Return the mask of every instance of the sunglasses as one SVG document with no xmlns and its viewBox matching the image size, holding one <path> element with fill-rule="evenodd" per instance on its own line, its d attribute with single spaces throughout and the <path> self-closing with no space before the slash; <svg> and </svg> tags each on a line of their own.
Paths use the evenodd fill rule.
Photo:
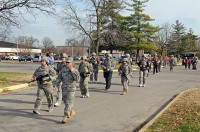
<svg viewBox="0 0 200 132">
<path fill-rule="evenodd" d="M 69 64 L 71 62 L 66 62 L 66 64 Z"/>
</svg>

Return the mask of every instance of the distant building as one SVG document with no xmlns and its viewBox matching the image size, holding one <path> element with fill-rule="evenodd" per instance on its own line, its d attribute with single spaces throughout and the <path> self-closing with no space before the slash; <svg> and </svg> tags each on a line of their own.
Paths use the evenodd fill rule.
<svg viewBox="0 0 200 132">
<path fill-rule="evenodd" d="M 17 54 L 28 54 L 26 53 L 33 54 L 40 54 L 42 53 L 42 49 L 36 48 L 28 48 L 21 45 L 20 45 L 13 43 L 2 41 L 0 41 L 0 55 L 4 55 Z"/>
</svg>

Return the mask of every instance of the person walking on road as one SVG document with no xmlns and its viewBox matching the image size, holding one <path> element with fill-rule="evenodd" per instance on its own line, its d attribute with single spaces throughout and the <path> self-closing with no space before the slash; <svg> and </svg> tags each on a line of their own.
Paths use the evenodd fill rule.
<svg viewBox="0 0 200 132">
<path fill-rule="evenodd" d="M 38 88 L 37 91 L 37 98 L 35 102 L 33 113 L 36 114 L 40 114 L 40 112 L 39 111 L 42 105 L 42 100 L 45 93 L 47 99 L 48 105 L 48 112 L 51 112 L 53 109 L 53 87 L 52 82 L 55 78 L 55 73 L 52 67 L 48 65 L 48 58 L 46 56 L 42 56 L 41 61 L 41 66 L 35 70 L 32 80 L 35 81 L 37 81 Z"/>
<path fill-rule="evenodd" d="M 88 61 L 91 63 L 93 67 L 93 71 L 91 75 L 90 76 L 90 80 L 93 84 L 93 82 L 97 83 L 98 77 L 99 68 L 100 60 L 97 58 L 96 53 L 92 53 L 92 56 L 90 60 Z"/>
<path fill-rule="evenodd" d="M 144 55 L 142 55 L 142 57 L 138 64 L 139 68 L 139 87 L 145 87 L 146 80 L 147 76 L 147 69 L 149 68 L 147 64 L 146 59 Z"/>
<path fill-rule="evenodd" d="M 92 68 L 90 64 L 89 63 L 88 61 L 87 63 L 87 57 L 85 56 L 84 55 L 81 59 L 82 61 L 79 66 L 78 70 L 80 74 L 80 81 L 79 85 L 82 97 L 83 98 L 88 98 L 89 96 L 88 82 L 89 82 L 91 71 L 92 73 Z"/>
<path fill-rule="evenodd" d="M 159 58 L 158 58 L 157 54 L 155 54 L 152 60 L 153 66 L 153 74 L 156 74 L 154 73 L 158 74 L 158 66 L 160 62 Z"/>
<path fill-rule="evenodd" d="M 101 64 L 101 65 L 103 69 L 103 73 L 106 83 L 105 90 L 106 90 L 110 89 L 111 85 L 111 82 L 113 71 L 115 67 L 115 63 L 113 59 L 112 58 L 112 54 L 108 54 L 106 58 Z"/>
<path fill-rule="evenodd" d="M 62 83 L 62 87 L 61 85 L 62 91 L 62 99 L 65 105 L 64 111 L 64 115 L 63 118 L 62 123 L 65 123 L 74 116 L 75 116 L 74 104 L 75 96 L 76 86 L 76 82 L 79 81 L 80 76 L 78 70 L 73 67 L 73 58 L 69 57 L 66 61 L 66 66 L 62 68 L 58 75 L 58 77 L 56 81 L 57 85 L 59 85 L 61 81 Z"/>
<path fill-rule="evenodd" d="M 129 76 L 131 72 L 131 68 L 129 64 L 128 63 L 128 58 L 123 58 L 122 64 L 121 65 L 118 69 L 118 71 L 121 77 L 121 82 L 123 86 L 123 91 L 121 95 L 126 95 L 128 93 L 128 89 L 129 81 L 129 79 L 130 81 Z"/>
<path fill-rule="evenodd" d="M 174 69 L 173 67 L 175 66 L 175 62 L 176 63 L 173 55 L 171 55 L 169 61 L 170 72 L 171 71 L 175 70 Z"/>
<path fill-rule="evenodd" d="M 66 60 L 68 57 L 69 56 L 65 53 L 61 53 L 60 56 L 61 62 L 59 62 L 57 63 L 57 67 L 56 70 L 58 74 L 60 72 L 62 68 L 66 66 Z M 62 99 L 62 88 L 61 90 L 62 81 L 61 83 L 57 85 L 57 90 L 56 103 L 54 105 L 55 107 L 59 107 L 61 105 Z"/>
</svg>

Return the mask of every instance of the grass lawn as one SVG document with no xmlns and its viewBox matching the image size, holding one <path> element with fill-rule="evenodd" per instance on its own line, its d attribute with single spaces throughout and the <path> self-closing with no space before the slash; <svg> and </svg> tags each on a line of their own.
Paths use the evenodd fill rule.
<svg viewBox="0 0 200 132">
<path fill-rule="evenodd" d="M 23 73 L 9 72 L 0 72 L 0 88 L 6 87 L 8 86 L 12 86 L 14 85 L 26 83 L 30 81 L 32 77 L 32 74 L 27 73 Z"/>
<path fill-rule="evenodd" d="M 176 101 L 159 117 L 147 130 L 147 132 L 175 132 L 173 131 L 180 132 L 200 132 L 200 89 L 195 89 L 186 92 Z"/>
</svg>

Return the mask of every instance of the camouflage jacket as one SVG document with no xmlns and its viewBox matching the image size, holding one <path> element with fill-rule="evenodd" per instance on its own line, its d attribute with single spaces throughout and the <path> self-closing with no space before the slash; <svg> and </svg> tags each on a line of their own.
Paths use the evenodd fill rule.
<svg viewBox="0 0 200 132">
<path fill-rule="evenodd" d="M 65 65 L 63 62 L 58 62 L 57 65 L 57 72 L 61 71 L 62 68 L 66 66 Z"/>
<path fill-rule="evenodd" d="M 113 59 L 108 60 L 110 59 L 106 59 L 101 63 L 102 69 L 103 67 L 104 72 L 109 71 L 113 71 L 115 67 L 116 64 L 115 63 Z"/>
<path fill-rule="evenodd" d="M 42 83 L 38 82 L 40 81 L 38 79 L 37 82 L 39 85 L 43 84 L 47 84 L 52 85 L 52 81 L 55 80 L 55 73 L 54 69 L 50 66 L 44 67 L 40 66 L 40 67 L 36 69 L 33 75 L 33 79 L 35 76 L 37 78 L 41 76 L 46 76 L 47 80 L 46 81 L 42 81 Z"/>
<path fill-rule="evenodd" d="M 88 63 L 90 62 L 84 62 L 86 63 L 81 62 L 79 66 L 78 71 L 81 73 L 79 74 L 91 73 L 92 71 L 92 66 Z"/>
<path fill-rule="evenodd" d="M 91 57 L 90 61 L 89 61 L 93 66 L 93 68 L 98 68 L 99 64 L 100 61 L 96 58 Z"/>
<path fill-rule="evenodd" d="M 123 76 L 127 77 L 131 72 L 131 66 L 130 68 L 129 64 L 121 64 L 119 68 L 118 69 L 119 74 L 122 76 Z"/>
<path fill-rule="evenodd" d="M 70 88 L 75 89 L 76 87 L 76 82 L 79 81 L 80 77 L 79 73 L 77 69 L 73 68 L 70 70 L 66 67 L 63 67 L 60 72 L 59 71 L 58 78 L 56 80 L 56 84 L 59 85 L 62 80 L 62 88 Z"/>
</svg>

